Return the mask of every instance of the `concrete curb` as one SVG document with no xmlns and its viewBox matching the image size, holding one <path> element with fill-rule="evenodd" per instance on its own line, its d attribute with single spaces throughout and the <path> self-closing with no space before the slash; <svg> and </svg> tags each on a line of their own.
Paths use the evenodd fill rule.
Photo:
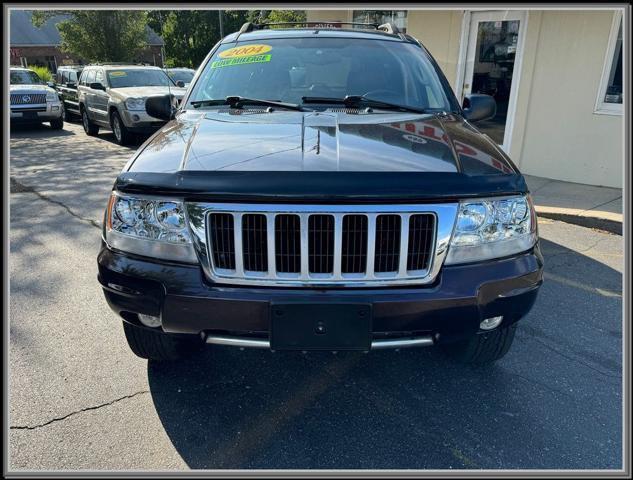
<svg viewBox="0 0 633 480">
<path fill-rule="evenodd" d="M 602 216 L 591 215 L 585 211 L 569 209 L 541 207 L 537 206 L 535 208 L 538 217 L 547 218 L 581 226 L 589 228 L 593 228 L 610 232 L 618 235 L 622 235 L 623 225 L 621 218 L 617 219 L 618 215 L 607 212 Z"/>
</svg>

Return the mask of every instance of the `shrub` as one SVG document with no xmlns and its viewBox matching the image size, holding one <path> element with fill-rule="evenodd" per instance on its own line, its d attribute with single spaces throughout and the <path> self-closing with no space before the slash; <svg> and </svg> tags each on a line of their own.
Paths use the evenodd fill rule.
<svg viewBox="0 0 633 480">
<path fill-rule="evenodd" d="M 38 75 L 43 82 L 47 82 L 51 80 L 52 76 L 51 72 L 47 67 L 43 66 L 31 66 L 33 67 L 28 67 L 32 70 Z"/>
</svg>

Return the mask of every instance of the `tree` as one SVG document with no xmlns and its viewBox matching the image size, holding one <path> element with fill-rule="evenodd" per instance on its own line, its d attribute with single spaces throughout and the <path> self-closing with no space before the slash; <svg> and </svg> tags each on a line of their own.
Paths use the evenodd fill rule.
<svg viewBox="0 0 633 480">
<path fill-rule="evenodd" d="M 305 10 L 255 10 L 249 12 L 248 21 L 256 23 L 277 23 L 300 22 L 305 22 L 307 17 Z"/>
<path fill-rule="evenodd" d="M 136 55 L 147 46 L 147 12 L 143 11 L 107 10 L 50 10 L 48 11 L 34 11 L 32 15 L 32 22 L 36 27 L 40 27 L 49 19 L 62 15 L 65 17 L 56 25 L 62 39 L 61 50 L 94 62 L 105 61 L 129 62 L 134 60 Z"/>
<path fill-rule="evenodd" d="M 218 10 L 177 10 L 169 11 L 162 10 L 149 12 L 148 25 L 161 35 L 165 43 L 165 49 L 166 65 L 184 67 L 197 68 L 212 48 L 220 39 L 219 14 Z M 244 23 L 248 21 L 256 23 L 265 22 L 302 22 L 306 20 L 305 11 L 285 10 L 248 11 L 244 10 L 223 10 L 222 14 L 224 35 L 238 31 Z"/>
<path fill-rule="evenodd" d="M 184 10 L 166 11 L 149 11 L 148 20 L 149 26 L 161 35 L 165 44 L 166 65 L 171 66 L 197 68 L 212 48 L 220 39 L 219 15 L 217 10 Z M 238 30 L 247 19 L 247 11 L 241 10 L 223 11 L 223 29 L 226 34 Z"/>
</svg>

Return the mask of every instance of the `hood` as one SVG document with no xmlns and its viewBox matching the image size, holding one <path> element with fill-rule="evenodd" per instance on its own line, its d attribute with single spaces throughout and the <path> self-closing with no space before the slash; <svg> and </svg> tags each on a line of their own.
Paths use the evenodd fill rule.
<svg viewBox="0 0 633 480">
<path fill-rule="evenodd" d="M 503 152 L 489 139 L 457 115 L 405 114 L 400 113 L 378 114 L 282 111 L 267 113 L 226 109 L 222 111 L 185 111 L 150 138 L 130 161 L 118 179 L 115 188 L 128 192 L 180 194 L 236 200 L 281 201 L 289 199 L 303 201 L 415 201 L 425 199 L 449 199 L 489 195 L 521 193 L 527 190 L 524 180 Z"/>
<path fill-rule="evenodd" d="M 19 84 L 14 85 L 10 85 L 10 93 L 22 93 L 20 92 L 29 93 L 42 93 L 55 92 L 54 88 L 51 88 L 46 85 L 37 84 L 31 85 Z"/>
<path fill-rule="evenodd" d="M 483 174 L 515 173 L 505 155 L 491 141 L 457 116 L 385 114 L 360 114 L 313 112 L 252 113 L 248 111 L 227 110 L 218 112 L 185 112 L 150 139 L 130 166 L 129 171 L 156 172 L 199 171 L 302 171 L 391 172 L 459 172 L 476 175 Z"/>
<path fill-rule="evenodd" d="M 133 97 L 137 98 L 141 98 L 154 95 L 165 95 L 169 93 L 169 91 L 177 98 L 182 98 L 187 90 L 179 87 L 173 87 L 169 88 L 166 86 L 145 86 L 143 87 L 132 87 L 110 88 L 110 93 L 115 93 L 125 99 Z"/>
</svg>

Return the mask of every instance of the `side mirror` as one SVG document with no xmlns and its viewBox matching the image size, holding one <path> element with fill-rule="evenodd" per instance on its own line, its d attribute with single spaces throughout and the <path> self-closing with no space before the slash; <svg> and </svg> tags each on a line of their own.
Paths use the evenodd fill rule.
<svg viewBox="0 0 633 480">
<path fill-rule="evenodd" d="M 492 96 L 481 94 L 472 94 L 465 96 L 463 104 L 464 115 L 467 120 L 474 122 L 485 120 L 492 118 L 496 115 L 496 102 Z"/>
<path fill-rule="evenodd" d="M 177 88 L 178 87 L 183 88 L 185 87 L 185 85 L 184 81 L 180 80 L 176 81 L 176 83 Z"/>
<path fill-rule="evenodd" d="M 147 97 L 145 104 L 145 108 L 148 115 L 162 120 L 169 121 L 174 117 L 174 112 L 172 108 L 172 101 L 170 95 L 159 95 Z"/>
<path fill-rule="evenodd" d="M 55 87 L 55 83 L 53 81 L 49 81 L 46 83 L 48 87 L 53 88 Z"/>
<path fill-rule="evenodd" d="M 92 82 L 94 83 L 90 83 L 89 86 L 90 88 L 96 90 L 100 90 L 105 91 L 105 86 L 102 84 L 98 82 Z"/>
</svg>

